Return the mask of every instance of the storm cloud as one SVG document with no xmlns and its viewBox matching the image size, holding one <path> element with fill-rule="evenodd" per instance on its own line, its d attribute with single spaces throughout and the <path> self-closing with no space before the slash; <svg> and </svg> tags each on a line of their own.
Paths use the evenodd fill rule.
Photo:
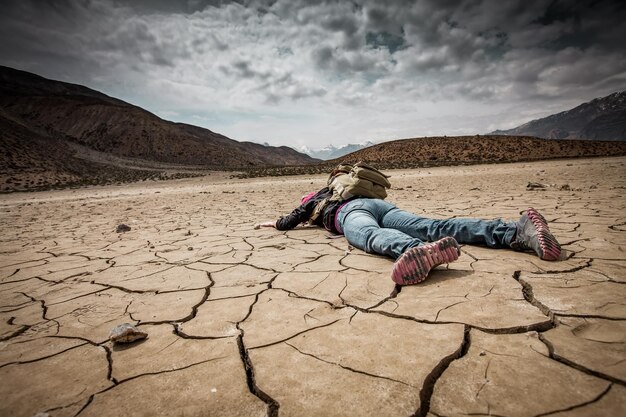
<svg viewBox="0 0 626 417">
<path fill-rule="evenodd" d="M 252 140 L 299 147 L 439 134 L 473 134 L 516 125 L 626 88 L 625 9 L 624 2 L 598 1 L 401 1 L 306 1 L 302 0 L 194 1 L 69 0 L 44 2 L 32 1 L 4 1 L 0 24 L 0 63 L 56 79 L 83 84 L 141 106 L 164 117 L 202 125 L 240 140 Z"/>
</svg>

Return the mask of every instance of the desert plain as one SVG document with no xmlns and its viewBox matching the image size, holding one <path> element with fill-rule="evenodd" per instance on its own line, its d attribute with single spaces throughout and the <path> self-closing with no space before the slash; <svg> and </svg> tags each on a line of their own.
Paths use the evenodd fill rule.
<svg viewBox="0 0 626 417">
<path fill-rule="evenodd" d="M 543 213 L 564 249 L 562 261 L 544 262 L 532 254 L 464 245 L 459 261 L 438 267 L 423 284 L 399 288 L 389 279 L 393 260 L 362 252 L 320 228 L 302 227 L 286 232 L 252 228 L 255 223 L 287 214 L 297 205 L 302 194 L 325 186 L 325 175 L 240 179 L 221 172 L 195 179 L 0 195 L 0 318 L 0 415 L 5 416 L 394 416 L 626 416 L 626 157 L 619 157 L 389 171 L 393 186 L 387 199 L 416 214 L 435 218 L 464 217 L 517 219 L 529 205 Z M 147 340 L 116 346 L 107 339 L 112 328 L 128 321 L 149 334 Z M 119 224 L 130 225 L 130 232 L 116 233 Z"/>
</svg>

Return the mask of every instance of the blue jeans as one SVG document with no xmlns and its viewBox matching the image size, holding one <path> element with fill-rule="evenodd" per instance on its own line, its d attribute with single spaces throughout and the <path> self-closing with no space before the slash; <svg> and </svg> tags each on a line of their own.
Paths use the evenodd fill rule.
<svg viewBox="0 0 626 417">
<path fill-rule="evenodd" d="M 480 244 L 495 248 L 509 247 L 516 233 L 516 223 L 499 220 L 488 220 L 461 218 L 439 220 L 420 217 L 414 214 L 399 209 L 385 200 L 361 198 L 349 202 L 340 209 L 336 216 L 336 224 L 340 227 L 349 243 L 366 252 L 389 256 L 395 259 L 411 248 L 449 236 L 454 238 L 461 244 Z"/>
</svg>

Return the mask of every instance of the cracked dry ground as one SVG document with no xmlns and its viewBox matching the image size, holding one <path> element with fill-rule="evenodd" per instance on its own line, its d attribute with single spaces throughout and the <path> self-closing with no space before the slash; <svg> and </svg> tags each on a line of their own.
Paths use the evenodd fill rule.
<svg viewBox="0 0 626 417">
<path fill-rule="evenodd" d="M 425 283 L 396 290 L 389 276 L 393 261 L 350 248 L 344 238 L 330 239 L 324 230 L 306 227 L 287 232 L 252 229 L 253 223 L 288 213 L 302 194 L 325 184 L 324 176 L 234 180 L 215 174 L 204 179 L 3 196 L 1 200 L 0 283 L 1 338 L 0 347 L 0 416 L 105 416 L 134 415 L 254 415 L 583 416 L 625 416 L 626 400 L 626 198 L 626 157 L 553 162 L 392 171 L 394 188 L 388 198 L 403 208 L 432 217 L 518 218 L 521 210 L 532 204 L 544 213 L 567 253 L 565 261 L 545 262 L 530 254 L 465 245 L 460 260 L 433 272 Z M 107 341 L 109 330 L 123 322 L 135 323 L 150 334 L 147 340 L 118 348 Z M 550 184 L 545 191 L 526 191 L 528 181 Z M 114 228 L 124 222 L 133 230 L 117 235 Z"/>
</svg>

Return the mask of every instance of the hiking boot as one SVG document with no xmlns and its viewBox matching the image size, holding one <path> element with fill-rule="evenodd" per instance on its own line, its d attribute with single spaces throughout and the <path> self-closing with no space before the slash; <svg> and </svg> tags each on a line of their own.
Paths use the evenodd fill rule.
<svg viewBox="0 0 626 417">
<path fill-rule="evenodd" d="M 452 237 L 445 237 L 435 242 L 412 248 L 402 254 L 394 264 L 392 272 L 392 280 L 399 285 L 405 285 L 416 284 L 426 279 L 431 269 L 439 265 L 456 261 L 460 255 L 460 248 L 456 240 Z"/>
<path fill-rule="evenodd" d="M 560 259 L 561 248 L 559 243 L 549 230 L 547 223 L 544 217 L 533 208 L 528 208 L 526 212 L 522 215 L 517 223 L 517 232 L 513 242 L 509 245 L 515 250 L 523 251 L 533 249 L 541 259 L 545 260 L 554 261 Z"/>
</svg>

